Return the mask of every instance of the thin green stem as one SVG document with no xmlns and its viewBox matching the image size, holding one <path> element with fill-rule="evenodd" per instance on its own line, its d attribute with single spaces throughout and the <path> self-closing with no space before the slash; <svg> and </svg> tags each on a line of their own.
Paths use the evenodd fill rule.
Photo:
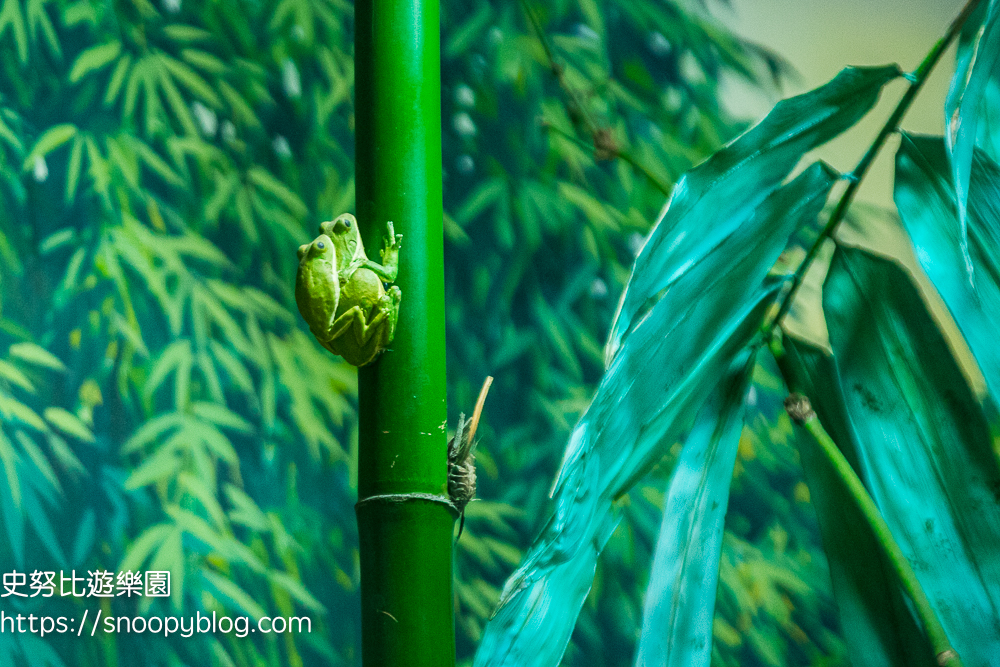
<svg viewBox="0 0 1000 667">
<path fill-rule="evenodd" d="M 615 153 L 615 157 L 621 159 L 630 165 L 648 179 L 654 187 L 661 191 L 665 196 L 671 195 L 671 187 L 654 174 L 630 154 L 619 149 Z M 546 124 L 545 128 L 550 131 L 555 133 L 583 148 L 589 149 L 593 149 L 593 146 L 573 135 L 551 124 Z"/>
<path fill-rule="evenodd" d="M 569 103 L 576 112 L 575 117 L 581 120 L 587 133 L 591 135 L 593 144 L 588 144 L 551 125 L 547 127 L 588 150 L 594 151 L 595 155 L 600 151 L 604 151 L 612 157 L 621 159 L 643 175 L 659 190 L 668 197 L 672 191 L 670 185 L 664 182 L 638 161 L 633 155 L 619 147 L 612 140 L 608 141 L 603 135 L 610 135 L 610 130 L 599 126 L 589 113 L 577 90 L 572 87 L 565 79 L 565 68 L 556 62 L 554 52 L 538 18 L 526 0 L 521 0 L 521 4 L 544 50 L 550 69 L 563 91 L 569 99 Z M 570 113 L 571 120 L 575 115 Z"/>
<path fill-rule="evenodd" d="M 770 342 L 770 347 L 786 384 L 791 392 L 785 403 L 789 416 L 809 433 L 811 441 L 822 458 L 829 464 L 868 524 L 907 596 L 911 599 L 916 614 L 926 634 L 938 664 L 942 667 L 962 667 L 961 659 L 953 647 L 937 614 L 921 585 L 914 571 L 877 506 L 853 468 L 826 430 L 813 409 L 808 398 L 797 391 L 780 336 L 774 336 Z"/>
<path fill-rule="evenodd" d="M 900 123 L 919 91 L 947 48 L 960 32 L 964 24 L 982 0 L 969 0 L 958 16 L 954 19 L 945 35 L 934 45 L 914 72 L 906 77 L 911 84 L 877 136 L 855 168 L 847 177 L 848 184 L 824 228 L 793 275 L 791 288 L 786 294 L 777 313 L 764 330 L 766 337 L 789 311 L 807 270 L 815 258 L 824 241 L 832 236 L 845 216 L 864 177 L 890 135 L 897 131 Z"/>
</svg>

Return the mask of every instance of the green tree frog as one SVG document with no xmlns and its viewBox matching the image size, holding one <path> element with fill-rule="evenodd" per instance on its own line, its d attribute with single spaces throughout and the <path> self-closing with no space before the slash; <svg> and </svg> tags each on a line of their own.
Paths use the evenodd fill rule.
<svg viewBox="0 0 1000 667">
<path fill-rule="evenodd" d="M 295 296 L 299 310 L 317 340 L 328 350 L 356 366 L 366 365 L 389 346 L 394 336 L 401 294 L 398 286 L 387 286 L 395 280 L 398 270 L 398 254 L 403 235 L 394 233 L 393 222 L 387 222 L 388 236 L 381 251 L 381 265 L 372 261 L 366 255 L 356 220 L 353 215 L 344 213 L 335 219 L 321 223 L 319 236 L 310 243 L 302 245 L 298 250 L 299 265 L 296 280 Z"/>
</svg>

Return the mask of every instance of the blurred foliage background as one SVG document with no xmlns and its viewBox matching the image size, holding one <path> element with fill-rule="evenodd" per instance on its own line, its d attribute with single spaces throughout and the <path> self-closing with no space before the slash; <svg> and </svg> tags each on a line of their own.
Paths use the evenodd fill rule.
<svg viewBox="0 0 1000 667">
<path fill-rule="evenodd" d="M 353 209 L 353 119 L 352 6 L 343 0 L 161 0 L 1 0 L 0 7 L 0 448 L 1 571 L 171 570 L 171 598 L 12 598 L 0 602 L 7 612 L 56 616 L 207 613 L 312 617 L 311 634 L 157 636 L 0 634 L 4 665 L 359 665 L 358 563 L 355 523 L 356 371 L 320 348 L 294 310 L 295 247 L 312 237 L 319 222 Z M 480 491 L 457 549 L 459 660 L 469 658 L 505 580 L 538 529 L 568 432 L 586 406 L 603 369 L 602 344 L 633 259 L 677 176 L 744 128 L 718 102 L 720 79 L 735 77 L 775 98 L 786 67 L 778 57 L 732 34 L 699 1 L 623 0 L 545 1 L 444 0 L 442 37 L 449 400 L 453 414 L 468 412 L 485 374 L 496 376 L 480 432 Z M 774 369 L 761 366 L 754 377 L 759 417 L 742 439 L 724 549 L 713 658 L 718 665 L 829 665 L 842 663 L 826 569 Z M 630 665 L 669 460 L 622 501 L 626 517 L 608 546 L 565 663 Z"/>
</svg>

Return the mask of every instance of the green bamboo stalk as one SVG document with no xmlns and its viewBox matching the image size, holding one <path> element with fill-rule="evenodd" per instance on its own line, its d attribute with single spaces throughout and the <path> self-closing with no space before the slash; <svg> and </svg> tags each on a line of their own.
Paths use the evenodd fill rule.
<svg viewBox="0 0 1000 667">
<path fill-rule="evenodd" d="M 357 212 L 367 246 L 373 253 L 389 220 L 403 236 L 397 282 L 402 291 L 398 323 L 391 347 L 372 364 L 359 369 L 359 456 L 357 513 L 360 551 L 362 618 L 362 664 L 368 667 L 453 667 L 455 660 L 452 545 L 455 512 L 447 497 L 446 389 L 445 370 L 439 0 L 356 0 L 355 5 L 356 190 Z"/>
</svg>

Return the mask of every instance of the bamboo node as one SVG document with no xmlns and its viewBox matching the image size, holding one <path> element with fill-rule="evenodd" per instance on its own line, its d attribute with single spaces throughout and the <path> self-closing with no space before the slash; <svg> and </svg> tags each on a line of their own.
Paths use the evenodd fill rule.
<svg viewBox="0 0 1000 667">
<path fill-rule="evenodd" d="M 802 425 L 811 418 L 815 417 L 815 413 L 808 398 L 802 394 L 792 393 L 785 398 L 784 405 L 786 411 L 791 419 L 798 425 Z"/>
</svg>

